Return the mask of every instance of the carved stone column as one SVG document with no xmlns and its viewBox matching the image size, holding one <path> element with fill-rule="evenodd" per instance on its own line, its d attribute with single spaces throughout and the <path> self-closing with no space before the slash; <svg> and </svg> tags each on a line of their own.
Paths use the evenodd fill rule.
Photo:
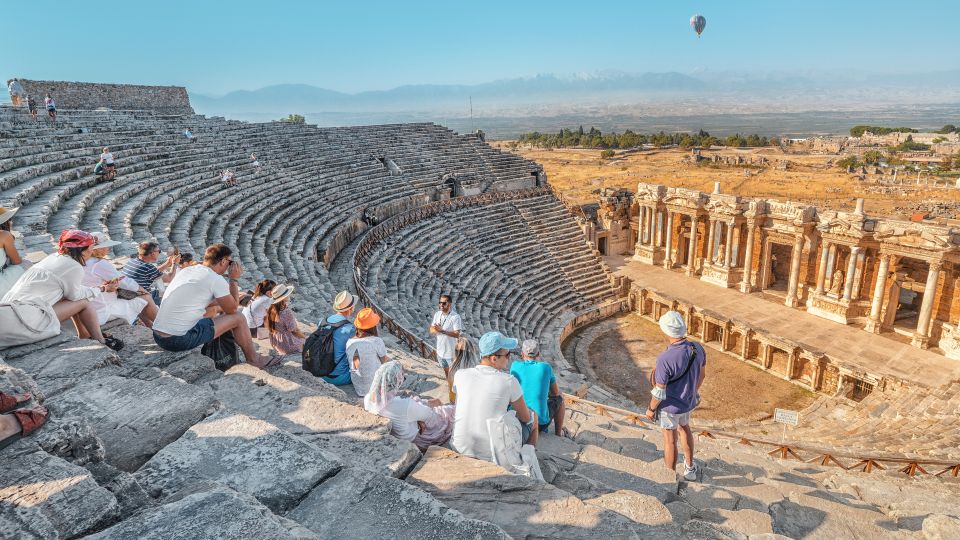
<svg viewBox="0 0 960 540">
<path fill-rule="evenodd" d="M 851 297 L 854 301 L 860 298 L 864 271 L 866 271 L 866 250 L 861 250 L 857 258 L 857 266 L 854 275 L 854 283 Z"/>
<path fill-rule="evenodd" d="M 753 264 L 752 262 L 754 246 L 755 222 L 749 218 L 746 225 L 747 227 L 747 236 L 744 255 L 744 267 L 743 276 L 740 287 L 741 292 L 748 293 L 752 292 L 751 277 Z"/>
<path fill-rule="evenodd" d="M 733 222 L 729 223 L 725 223 L 724 226 L 726 230 L 726 241 L 725 246 L 724 267 L 730 269 L 732 265 L 731 263 L 733 242 L 732 241 L 732 230 Z"/>
<path fill-rule="evenodd" d="M 672 268 L 673 264 L 673 213 L 667 210 L 666 241 L 666 251 L 663 264 L 664 268 L 668 269 Z"/>
<path fill-rule="evenodd" d="M 803 235 L 799 235 L 795 241 L 791 255 L 791 265 L 785 304 L 790 307 L 795 307 L 799 304 L 798 293 L 798 287 L 801 262 L 802 249 L 804 241 Z"/>
<path fill-rule="evenodd" d="M 705 260 L 705 265 L 710 265 L 713 263 L 715 247 L 716 229 L 716 222 L 713 218 L 709 218 L 708 222 L 707 252 Z"/>
<path fill-rule="evenodd" d="M 866 331 L 879 334 L 881 330 L 880 316 L 887 277 L 889 272 L 890 260 L 891 256 L 885 255 L 880 255 L 879 266 L 871 306 L 870 315 L 865 327 Z"/>
<path fill-rule="evenodd" d="M 821 243 L 821 248 L 820 259 L 817 277 L 816 288 L 816 295 L 823 295 L 825 290 L 825 283 L 830 245 L 825 241 Z"/>
<path fill-rule="evenodd" d="M 860 249 L 858 246 L 852 246 L 850 249 L 844 284 L 843 301 L 848 302 L 851 300 L 856 269 L 857 259 Z"/>
<path fill-rule="evenodd" d="M 940 271 L 942 267 L 943 262 L 938 260 L 929 262 L 929 269 L 920 311 L 919 315 L 917 328 L 912 341 L 912 345 L 925 349 L 929 347 L 930 328 L 934 299 Z"/>
<path fill-rule="evenodd" d="M 697 214 L 691 214 L 691 228 L 688 249 L 688 263 L 686 273 L 689 276 L 694 275 L 696 262 L 697 230 L 698 218 Z"/>
</svg>

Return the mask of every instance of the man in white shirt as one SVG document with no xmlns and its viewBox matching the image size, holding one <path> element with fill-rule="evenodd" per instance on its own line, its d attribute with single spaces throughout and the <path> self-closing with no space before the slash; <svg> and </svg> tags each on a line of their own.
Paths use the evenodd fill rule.
<svg viewBox="0 0 960 540">
<path fill-rule="evenodd" d="M 444 371 L 446 376 L 449 376 L 449 369 L 455 355 L 456 344 L 462 330 L 462 321 L 460 315 L 453 309 L 451 295 L 445 294 L 440 296 L 439 303 L 439 308 L 434 315 L 429 330 L 430 334 L 436 335 L 436 352 L 438 363 Z"/>
<path fill-rule="evenodd" d="M 263 357 L 256 353 L 245 317 L 237 311 L 239 295 L 238 279 L 243 273 L 242 265 L 231 259 L 232 250 L 224 244 L 213 244 L 206 249 L 203 264 L 189 267 L 179 271 L 164 293 L 163 300 L 153 325 L 154 341 L 162 348 L 169 351 L 185 351 L 202 345 L 227 332 L 232 332 L 248 363 L 256 367 L 265 368 L 280 363 L 280 357 Z M 210 308 L 221 310 L 222 314 L 210 317 L 206 314 Z M 229 284 L 222 276 L 225 272 L 229 278 Z"/>
<path fill-rule="evenodd" d="M 518 340 L 504 336 L 498 332 L 487 332 L 479 341 L 481 360 L 477 367 L 457 371 L 454 377 L 454 387 L 457 397 L 454 428 L 451 445 L 454 450 L 465 455 L 493 462 L 487 420 L 500 417 L 512 406 L 521 424 L 523 433 L 521 443 L 535 445 L 537 441 L 536 416 L 527 406 L 518 380 L 506 371 L 509 361 L 510 351 L 518 346 Z"/>
</svg>

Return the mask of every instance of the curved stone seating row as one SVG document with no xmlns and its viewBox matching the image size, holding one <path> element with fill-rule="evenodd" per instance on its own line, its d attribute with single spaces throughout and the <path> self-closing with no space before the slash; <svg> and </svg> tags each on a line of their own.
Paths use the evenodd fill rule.
<svg viewBox="0 0 960 540">
<path fill-rule="evenodd" d="M 514 196 L 471 198 L 433 204 L 442 210 L 423 215 L 416 209 L 403 218 L 404 226 L 391 225 L 388 234 L 358 254 L 363 285 L 373 300 L 400 325 L 423 339 L 429 339 L 427 328 L 439 293 L 451 293 L 469 335 L 478 336 L 486 331 L 495 330 L 522 338 L 539 337 L 546 353 L 555 355 L 556 332 L 565 316 L 616 297 L 611 281 L 590 252 L 581 250 L 594 260 L 590 269 L 585 258 L 569 256 L 564 249 L 553 244 L 555 238 L 567 239 L 567 232 L 579 232 L 576 223 L 559 201 L 543 189 Z M 569 241 L 576 248 L 576 238 Z M 579 242 L 586 245 L 581 234 Z"/>
</svg>

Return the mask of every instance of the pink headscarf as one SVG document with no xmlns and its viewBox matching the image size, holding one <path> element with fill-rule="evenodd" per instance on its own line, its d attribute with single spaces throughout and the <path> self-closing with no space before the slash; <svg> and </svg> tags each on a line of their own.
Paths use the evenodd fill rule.
<svg viewBox="0 0 960 540">
<path fill-rule="evenodd" d="M 68 248 L 88 247 L 95 243 L 95 238 L 90 234 L 84 231 L 76 229 L 67 229 L 62 231 L 58 243 L 58 253 L 65 254 Z"/>
</svg>

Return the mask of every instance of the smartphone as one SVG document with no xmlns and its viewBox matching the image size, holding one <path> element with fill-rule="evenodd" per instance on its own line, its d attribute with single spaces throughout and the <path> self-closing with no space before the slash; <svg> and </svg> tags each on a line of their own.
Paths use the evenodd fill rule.
<svg viewBox="0 0 960 540">
<path fill-rule="evenodd" d="M 168 256 L 176 256 L 180 254 L 179 249 L 175 246 L 173 246 L 167 249 Z"/>
</svg>

